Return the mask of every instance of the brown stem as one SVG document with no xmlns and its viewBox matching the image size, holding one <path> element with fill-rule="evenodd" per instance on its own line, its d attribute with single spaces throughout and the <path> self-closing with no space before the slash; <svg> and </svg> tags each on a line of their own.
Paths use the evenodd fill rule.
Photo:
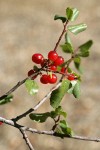
<svg viewBox="0 0 100 150">
<path fill-rule="evenodd" d="M 23 136 L 24 141 L 25 139 L 26 144 L 29 148 L 30 150 L 34 150 L 34 149 L 25 131 L 26 130 L 20 129 L 19 129 Z"/>
<path fill-rule="evenodd" d="M 13 92 L 26 81 L 28 78 L 27 78 L 23 79 L 23 80 L 18 82 L 15 86 L 6 93 L 0 97 L 0 101 L 1 100 L 7 97 L 7 96 Z"/>
<path fill-rule="evenodd" d="M 20 81 L 12 88 L 6 93 L 0 97 L 0 101 L 1 100 L 5 98 L 10 94 L 14 92 L 16 89 L 17 91 L 17 87 L 18 88 L 23 84 L 24 84 L 26 80 L 35 76 L 39 74 L 45 66 L 41 67 L 43 68 L 39 68 L 39 70 L 30 76 L 26 78 L 21 81 Z"/>
<path fill-rule="evenodd" d="M 5 98 L 10 94 L 16 90 L 18 88 L 24 83 L 25 83 L 25 82 L 29 77 L 26 78 L 21 81 L 20 81 L 12 88 L 6 93 L 0 97 L 0 101 L 1 100 Z M 63 36 L 66 31 L 66 27 L 69 21 L 67 20 L 64 25 L 63 31 L 62 32 L 55 46 L 54 51 L 56 51 L 58 46 L 59 46 L 59 44 Z M 31 77 L 30 78 L 34 76 L 39 74 L 40 70 L 41 72 L 42 70 L 45 66 L 44 66 L 37 71 L 37 72 L 30 76 Z"/>
<path fill-rule="evenodd" d="M 65 134 L 64 133 L 62 137 L 61 134 L 56 133 L 53 131 L 41 131 L 36 129 L 30 128 L 26 126 L 20 125 L 13 122 L 15 121 L 5 119 L 5 118 L 0 117 L 0 121 L 4 122 L 4 123 L 14 127 L 18 129 L 22 129 L 24 131 L 28 131 L 32 133 L 42 134 L 58 137 L 69 138 L 79 140 L 89 141 L 100 142 L 100 138 L 98 137 L 87 137 L 83 136 L 73 135 L 71 137 Z"/>
<path fill-rule="evenodd" d="M 66 31 L 66 27 L 69 21 L 67 20 L 64 25 L 63 31 L 62 32 L 55 46 L 54 51 L 56 51 L 62 38 L 64 34 Z"/>
<path fill-rule="evenodd" d="M 61 80 L 60 80 L 57 85 L 52 88 L 49 92 L 49 93 L 46 94 L 44 98 L 40 101 L 39 100 L 38 104 L 35 105 L 34 108 L 31 108 L 24 113 L 20 115 L 15 118 L 11 119 L 16 122 L 24 117 L 25 117 L 32 112 L 35 111 L 44 103 L 54 90 L 58 88 L 61 84 Z"/>
</svg>

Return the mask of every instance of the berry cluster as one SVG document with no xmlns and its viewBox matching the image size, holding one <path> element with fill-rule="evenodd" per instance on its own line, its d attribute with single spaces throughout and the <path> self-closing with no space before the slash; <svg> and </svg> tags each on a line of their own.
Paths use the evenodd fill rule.
<svg viewBox="0 0 100 150">
<path fill-rule="evenodd" d="M 40 64 L 43 70 L 45 69 L 46 73 L 47 74 L 40 73 L 41 77 L 40 78 L 40 82 L 44 84 L 51 83 L 49 84 L 53 84 L 56 83 L 57 79 L 57 77 L 55 73 L 52 72 L 56 72 L 57 71 L 57 67 L 62 65 L 64 63 L 64 59 L 63 57 L 58 55 L 57 52 L 53 51 L 50 51 L 48 54 L 48 59 L 44 59 L 43 55 L 39 53 L 33 54 L 32 57 L 32 61 L 37 64 Z M 68 75 L 65 67 L 62 67 L 60 73 L 62 73 L 62 74 L 66 72 L 66 73 L 68 80 L 74 80 L 75 78 L 74 74 L 69 74 L 68 72 Z M 36 71 L 32 69 L 28 72 L 28 76 L 29 76 L 33 75 Z M 38 74 L 34 76 L 30 79 L 34 80 L 38 75 Z M 52 73 L 50 73 L 51 71 Z"/>
</svg>

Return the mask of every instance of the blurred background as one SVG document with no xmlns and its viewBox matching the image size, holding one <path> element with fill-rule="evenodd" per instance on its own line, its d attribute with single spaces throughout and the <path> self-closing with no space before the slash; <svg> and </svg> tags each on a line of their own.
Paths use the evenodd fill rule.
<svg viewBox="0 0 100 150">
<path fill-rule="evenodd" d="M 79 0 L 73 1 L 75 0 L 49 0 L 51 1 L 43 0 L 0 0 L 0 96 L 6 92 L 11 88 L 19 81 L 23 79 L 27 76 L 27 73 L 33 66 L 31 59 L 32 54 L 39 52 L 43 54 L 46 58 L 48 52 L 53 49 L 62 30 L 62 23 L 59 21 L 54 21 L 53 19 L 55 14 L 60 14 L 64 15 L 66 7 L 75 7 L 80 10 L 80 15 L 75 23 L 85 22 L 88 26 L 88 29 L 84 32 L 76 36 L 71 34 L 72 39 L 75 47 L 85 42 L 90 39 L 93 39 L 94 42 L 89 59 L 83 59 L 82 63 L 84 71 L 84 73 L 82 76 L 82 82 L 81 87 L 82 91 L 80 100 L 78 101 L 74 99 L 72 95 L 66 95 L 62 103 L 64 108 L 68 114 L 67 120 L 69 124 L 77 135 L 100 137 L 100 75 L 99 67 L 100 63 L 100 52 L 99 48 L 100 28 L 100 1 L 96 0 L 87 1 Z M 100 143 L 80 141 L 78 140 L 66 139 L 54 138 L 49 136 L 32 134 L 28 133 L 28 135 L 35 149 L 38 150 L 42 149 L 45 150 L 95 150 L 100 150 Z M 35 105 L 38 101 L 42 99 L 49 90 L 51 86 L 43 85 L 39 83 L 39 79 L 37 79 L 40 88 L 38 94 L 33 97 L 28 94 L 25 89 L 24 85 L 22 86 L 14 92 L 14 101 L 6 105 L 0 106 L 0 116 L 10 119 L 24 112 Z M 21 134 L 16 129 L 6 125 L 2 125 L 0 128 L 0 149 L 5 150 L 28 150 L 28 149 L 23 139 Z M 43 124 L 37 125 L 39 124 L 33 123 L 28 117 L 21 120 L 20 123 L 34 128 L 41 129 L 51 129 L 52 124 L 49 119 L 43 126 Z M 51 110 L 49 101 L 42 105 L 38 112 L 43 112 Z"/>
</svg>

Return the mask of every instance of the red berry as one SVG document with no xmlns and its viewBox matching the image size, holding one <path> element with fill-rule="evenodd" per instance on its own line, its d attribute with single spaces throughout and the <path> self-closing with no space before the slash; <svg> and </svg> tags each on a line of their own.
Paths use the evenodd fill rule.
<svg viewBox="0 0 100 150">
<path fill-rule="evenodd" d="M 34 74 L 35 72 L 35 71 L 31 69 L 28 73 L 28 77 Z M 34 80 L 37 76 L 36 74 L 35 76 L 30 79 Z"/>
<path fill-rule="evenodd" d="M 50 51 L 48 54 L 48 59 L 52 61 L 54 61 L 58 58 L 58 54 L 54 51 Z"/>
<path fill-rule="evenodd" d="M 51 65 L 49 69 L 53 71 L 56 71 L 57 70 L 57 66 L 53 65 Z"/>
<path fill-rule="evenodd" d="M 33 54 L 32 59 L 32 61 L 36 63 L 37 64 L 41 64 L 42 63 L 44 59 L 43 55 L 39 54 L 41 53 L 35 53 L 37 54 Z"/>
<path fill-rule="evenodd" d="M 67 79 L 71 81 L 74 80 L 75 80 L 75 78 L 74 74 L 69 74 L 67 78 Z"/>
<path fill-rule="evenodd" d="M 67 72 L 66 68 L 64 67 L 62 67 L 61 70 L 62 74 L 63 73 Z"/>
<path fill-rule="evenodd" d="M 59 57 L 55 60 L 54 65 L 59 66 L 63 64 L 64 62 L 64 58 L 60 56 L 57 56 Z"/>
<path fill-rule="evenodd" d="M 42 75 L 40 79 L 41 83 L 46 84 L 48 83 L 48 76 L 49 75 L 46 74 Z"/>
<path fill-rule="evenodd" d="M 44 59 L 41 64 L 42 67 L 46 65 L 47 63 L 47 59 Z"/>
<path fill-rule="evenodd" d="M 2 125 L 4 123 L 0 121 L 0 125 Z"/>
<path fill-rule="evenodd" d="M 50 75 L 48 77 L 48 81 L 51 85 L 52 84 L 56 83 L 57 79 L 57 76 L 54 74 Z"/>
</svg>

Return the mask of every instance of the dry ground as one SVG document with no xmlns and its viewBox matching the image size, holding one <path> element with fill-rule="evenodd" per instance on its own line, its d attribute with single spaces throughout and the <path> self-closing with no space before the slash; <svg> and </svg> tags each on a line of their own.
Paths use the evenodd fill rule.
<svg viewBox="0 0 100 150">
<path fill-rule="evenodd" d="M 80 101 L 76 101 L 72 96 L 67 95 L 64 100 L 63 104 L 65 109 L 68 113 L 68 121 L 70 125 L 73 129 L 76 134 L 88 136 L 95 136 L 100 137 L 100 98 L 99 94 L 100 90 L 100 70 L 99 72 L 100 58 L 99 42 L 100 34 L 100 1 L 98 0 L 82 1 L 84 0 L 49 0 L 51 1 L 45 0 L 0 0 L 0 96 L 7 91 L 19 81 L 26 77 L 28 71 L 33 65 L 31 61 L 31 55 L 36 52 L 40 52 L 47 56 L 48 51 L 52 49 L 54 46 L 62 29 L 62 24 L 58 22 L 54 22 L 53 18 L 56 13 L 63 14 L 67 6 L 75 7 L 80 10 L 80 15 L 77 22 L 84 22 L 88 25 L 88 29 L 83 33 L 77 36 L 72 36 L 75 47 L 89 39 L 94 39 L 94 45 L 91 50 L 91 55 L 89 59 L 83 60 L 84 71 L 84 75 L 82 77 L 82 92 L 81 96 Z M 68 139 L 64 139 L 64 140 L 41 135 L 34 135 L 28 134 L 36 150 L 73 150 L 100 150 L 100 143 L 89 142 L 79 141 Z M 41 86 L 40 92 L 37 96 L 33 97 L 29 96 L 24 86 L 20 87 L 14 94 L 14 100 L 12 103 L 0 107 L 0 115 L 7 118 L 11 118 L 23 112 L 34 105 L 39 100 L 44 96 L 49 89 L 48 87 L 44 88 L 44 85 L 38 85 Z M 19 132 L 15 129 L 11 127 L 5 125 L 0 127 L 0 150 L 28 150 Z M 46 125 L 35 125 L 28 118 L 21 121 L 21 122 L 28 125 L 32 127 L 36 127 L 40 129 L 44 129 L 50 126 L 50 122 L 46 123 Z M 43 112 L 49 110 L 50 108 L 46 102 L 39 111 Z"/>
</svg>

